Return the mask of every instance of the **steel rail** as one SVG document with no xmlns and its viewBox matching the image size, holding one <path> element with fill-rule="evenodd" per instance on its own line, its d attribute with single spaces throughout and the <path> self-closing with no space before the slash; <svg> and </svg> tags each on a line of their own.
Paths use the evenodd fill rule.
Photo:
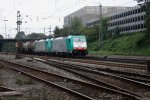
<svg viewBox="0 0 150 100">
<path fill-rule="evenodd" d="M 138 69 L 147 70 L 147 66 L 142 64 L 133 64 L 129 63 L 131 64 L 127 63 L 122 63 L 118 62 L 120 63 L 116 62 L 104 61 L 87 60 L 81 59 L 76 59 L 66 58 L 62 58 L 63 60 L 77 62 L 85 63 L 92 64 L 102 65 L 111 66 L 120 67 L 129 68 L 133 68 Z"/>
</svg>

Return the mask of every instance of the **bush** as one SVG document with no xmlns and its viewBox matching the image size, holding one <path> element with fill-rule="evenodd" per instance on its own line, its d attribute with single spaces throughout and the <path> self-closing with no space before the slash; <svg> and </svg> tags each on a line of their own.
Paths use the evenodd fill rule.
<svg viewBox="0 0 150 100">
<path fill-rule="evenodd" d="M 91 54 L 100 54 L 100 55 L 105 54 L 111 55 L 109 54 L 114 55 L 132 55 L 149 56 L 150 54 L 150 44 L 148 39 L 145 39 L 145 33 L 142 32 L 138 33 L 132 33 L 124 35 L 123 35 L 120 37 L 107 39 L 106 41 L 105 39 L 103 45 L 100 49 L 98 41 L 96 41 L 92 43 L 88 44 L 89 51 L 92 51 Z M 97 53 L 94 51 L 97 51 L 98 49 L 98 52 Z"/>
</svg>

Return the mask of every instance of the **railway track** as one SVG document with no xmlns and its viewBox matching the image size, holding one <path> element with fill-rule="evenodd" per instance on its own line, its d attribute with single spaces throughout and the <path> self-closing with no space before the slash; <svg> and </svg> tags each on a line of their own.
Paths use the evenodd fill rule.
<svg viewBox="0 0 150 100">
<path fill-rule="evenodd" d="M 114 74 L 119 76 L 122 77 L 137 81 L 142 82 L 144 82 L 150 84 L 150 75 L 137 73 L 124 71 L 118 70 L 120 71 L 116 70 L 115 70 L 108 68 L 92 67 L 90 67 L 82 65 L 83 66 L 87 68 L 87 67 L 91 69 L 101 71 L 106 72 L 110 74 Z M 143 69 L 147 70 L 147 66 L 145 65 L 143 65 L 139 64 L 141 65 L 133 64 L 120 63 L 108 62 L 101 62 L 103 63 L 99 63 L 103 65 L 107 65 L 108 67 L 108 65 L 112 67 L 114 66 L 126 68 L 130 68 Z M 79 60 L 75 59 L 65 58 L 64 59 L 60 58 L 59 59 L 56 57 L 51 57 L 53 58 L 49 57 L 46 57 L 40 56 L 40 58 L 49 59 L 49 58 L 63 61 L 68 61 L 77 62 L 81 62 L 93 64 L 99 64 L 97 61 L 85 60 L 77 59 Z M 29 57 L 31 56 L 26 56 Z M 36 55 L 35 57 L 37 57 Z M 80 66 L 79 64 L 78 66 Z M 76 67 L 76 64 L 75 65 Z"/>
<path fill-rule="evenodd" d="M 22 93 L 16 91 L 12 89 L 2 86 L 0 86 L 0 97 L 13 96 L 22 96 Z"/>
<path fill-rule="evenodd" d="M 137 70 L 135 69 L 142 70 L 148 70 L 147 65 L 147 60 L 141 60 L 133 59 L 129 59 L 113 58 L 109 58 L 105 59 L 102 57 L 92 57 L 94 56 L 90 57 L 92 56 L 82 57 L 69 58 L 65 57 L 66 58 L 62 57 L 56 57 L 44 56 L 40 56 L 41 57 L 47 57 L 48 60 L 48 58 L 51 59 L 62 60 L 67 61 L 78 62 L 83 63 L 94 64 L 98 65 L 111 66 L 111 67 L 113 66 L 123 68 L 131 68 L 133 70 Z M 40 57 L 35 55 L 30 55 L 20 54 L 21 56 L 32 57 L 30 56 L 38 57 Z M 15 55 L 12 53 L 11 53 L 11 54 Z M 112 60 L 109 59 L 114 59 Z"/>
<path fill-rule="evenodd" d="M 107 68 L 93 67 L 83 65 L 75 64 L 70 64 L 76 66 L 78 65 L 78 67 L 81 66 L 79 67 L 87 68 L 97 71 L 105 72 L 106 73 L 107 71 L 107 74 L 114 74 L 118 76 L 124 77 L 136 80 L 143 82 L 145 82 L 150 83 L 150 75 L 148 74 L 133 73 L 133 72 L 120 71 Z M 118 65 L 113 65 L 116 66 Z"/>
<path fill-rule="evenodd" d="M 99 83 L 104 85 L 107 86 L 112 87 L 110 88 L 116 89 L 121 91 L 125 91 L 131 94 L 138 95 L 143 95 L 147 98 L 146 94 L 145 96 L 144 94 L 148 92 L 149 94 L 150 89 L 150 85 L 137 81 L 123 77 L 107 73 L 103 72 L 96 71 L 94 68 L 94 70 L 88 69 L 86 66 L 86 68 L 82 66 L 74 65 L 70 64 L 66 64 L 66 62 L 64 65 L 64 62 L 53 61 L 47 60 L 48 61 L 43 61 L 46 63 L 59 68 L 72 72 L 76 74 L 84 75 L 82 76 L 85 77 L 99 84 Z M 149 95 L 148 98 L 150 98 Z M 106 79 L 103 78 L 105 77 Z M 123 85 L 124 83 L 124 87 Z"/>
<path fill-rule="evenodd" d="M 111 69 L 111 67 L 116 66 L 114 67 L 119 67 L 123 69 L 124 68 L 131 68 L 137 70 L 135 69 L 143 70 L 147 70 L 147 66 L 146 65 L 136 64 L 119 63 L 113 62 L 104 62 L 100 61 L 86 60 L 77 59 L 63 58 L 54 57 L 40 56 L 41 59 L 42 58 L 53 59 L 65 61 L 78 62 L 92 64 L 103 65 L 108 66 L 112 66 L 109 68 L 104 68 L 96 67 L 96 68 L 94 67 L 93 69 L 106 72 L 109 73 L 114 74 L 118 73 L 116 74 L 122 77 L 127 78 L 134 80 L 143 82 L 148 83 L 150 83 L 150 76 L 145 74 L 139 74 L 132 72 L 128 72 L 119 70 L 119 71 Z M 31 55 L 23 55 L 21 56 L 31 57 Z M 32 55 L 32 57 L 39 57 L 39 56 Z M 87 65 L 86 67 L 88 67 Z"/>
<path fill-rule="evenodd" d="M 109 68 L 93 67 L 82 65 L 83 66 L 87 68 L 89 68 L 95 70 L 101 71 L 113 74 L 123 77 L 135 80 L 143 82 L 148 83 L 150 84 L 150 75 L 146 74 L 137 73 L 133 72 L 129 72 L 121 70 L 117 71 L 119 70 L 116 70 Z M 131 67 L 131 65 L 133 69 L 134 67 L 133 66 L 139 67 L 136 65 L 126 64 L 122 63 L 124 64 L 119 64 L 121 68 L 121 66 L 124 67 Z M 118 66 L 118 63 L 109 64 L 112 66 L 110 67 L 117 66 Z M 145 67 L 146 70 L 146 64 L 145 66 L 143 65 L 140 66 L 139 64 L 140 67 Z M 69 60 L 62 60 L 65 61 L 69 61 Z M 76 64 L 71 64 L 74 65 L 76 66 Z M 90 62 L 88 61 L 87 61 L 88 63 Z M 77 65 L 80 66 L 80 65 L 81 64 Z M 70 60 L 70 62 L 71 61 L 73 60 Z M 78 61 L 81 62 L 83 61 Z M 60 60 L 59 58 L 58 60 Z M 94 62 L 93 63 L 94 65 Z"/>
<path fill-rule="evenodd" d="M 2 86 L 0 86 L 0 92 L 12 91 L 16 91 L 15 90 Z"/>
<path fill-rule="evenodd" d="M 101 57 L 95 56 L 87 56 L 83 57 L 75 57 L 78 59 L 93 60 L 102 61 L 110 61 L 114 62 L 127 63 L 140 64 L 146 64 L 146 60 L 150 59 L 149 58 L 145 59 L 147 58 L 143 59 L 145 58 L 138 58 L 134 57 L 136 58 L 132 58 L 124 57 L 126 58 L 118 57 L 104 56 L 99 56 Z"/>
<path fill-rule="evenodd" d="M 141 100 L 142 96 L 134 94 L 128 93 L 129 92 L 120 91 L 110 88 L 97 85 L 98 84 L 90 83 L 85 81 L 81 81 L 68 78 L 58 75 L 48 72 L 38 69 L 25 66 L 11 62 L 5 61 L 6 60 L 1 60 L 1 62 L 5 62 L 7 66 L 8 67 L 12 69 L 20 72 L 31 77 L 38 79 L 38 80 L 54 86 L 73 94 L 83 99 L 88 100 L 96 100 L 109 98 L 109 100 L 112 98 L 110 97 L 122 99 L 135 100 Z M 105 97 L 104 95 L 105 93 Z"/>
<path fill-rule="evenodd" d="M 148 83 L 150 83 L 150 75 L 146 74 L 139 73 L 133 72 L 133 71 L 138 69 L 140 73 L 140 70 L 146 70 L 147 72 L 147 67 L 148 66 L 144 65 L 139 64 L 141 65 L 134 64 L 120 63 L 108 62 L 104 62 L 100 63 L 96 61 L 82 60 L 72 59 L 68 58 L 60 59 L 54 57 L 54 59 L 61 61 L 65 61 L 78 62 L 86 63 L 91 64 L 95 64 L 93 65 L 98 64 L 103 65 L 107 66 L 107 67 L 107 68 L 99 67 L 100 66 L 91 67 L 90 65 L 88 66 L 83 65 L 81 66 L 89 67 L 91 69 L 102 71 L 109 73 L 114 74 L 127 78 L 143 82 Z M 124 70 L 123 68 L 131 68 L 132 71 L 128 72 L 129 71 L 122 71 Z M 110 69 L 115 66 L 115 67 L 119 67 L 122 69 L 117 70 L 113 69 Z M 39 58 L 53 59 L 53 56 L 52 58 L 50 57 L 41 57 Z M 77 65 L 80 66 L 80 64 Z M 109 69 L 108 66 L 110 66 Z"/>
<path fill-rule="evenodd" d="M 134 69 L 147 70 L 147 65 L 145 64 L 138 64 L 126 63 L 122 63 L 115 61 L 117 62 L 103 61 L 90 60 L 84 59 L 79 59 L 75 58 L 77 59 L 67 58 L 62 58 L 52 57 L 48 57 L 51 59 L 61 60 L 61 59 L 65 61 L 79 62 L 82 63 L 94 64 L 98 65 L 113 66 L 123 68 L 130 68 Z"/>
<path fill-rule="evenodd" d="M 139 57 L 132 57 L 134 58 L 123 56 L 125 57 L 118 57 L 104 56 L 94 56 L 88 55 L 88 56 L 74 57 L 72 58 L 75 59 L 79 59 L 84 60 L 82 59 L 87 60 L 101 61 L 114 62 L 127 63 L 136 64 L 140 64 L 144 65 L 147 64 L 147 60 L 150 60 L 150 57 L 144 57 L 146 58 L 142 57 L 141 58 Z M 7 52 L 1 52 L 1 54 L 6 54 L 6 53 Z M 13 55 L 17 53 L 7 53 L 7 54 L 13 54 Z M 64 58 L 63 56 L 62 58 Z M 65 58 L 67 58 L 66 56 Z"/>
</svg>

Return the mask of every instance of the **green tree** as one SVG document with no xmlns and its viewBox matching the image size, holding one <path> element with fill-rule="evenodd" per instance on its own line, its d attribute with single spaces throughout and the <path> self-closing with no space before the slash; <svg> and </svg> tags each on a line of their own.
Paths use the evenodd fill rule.
<svg viewBox="0 0 150 100">
<path fill-rule="evenodd" d="M 97 25 L 92 26 L 94 27 L 89 27 L 83 28 L 85 29 L 81 31 L 81 34 L 86 36 L 88 42 L 92 42 L 98 39 L 99 37 L 99 26 Z"/>
<path fill-rule="evenodd" d="M 120 35 L 120 31 L 121 33 L 120 27 L 116 27 L 114 30 L 116 31 L 114 32 L 113 37 L 119 37 Z"/>
<path fill-rule="evenodd" d="M 150 42 L 150 0 L 135 0 L 139 3 L 143 3 L 139 5 L 141 5 L 141 9 L 146 13 L 145 18 L 146 32 L 144 32 L 144 34 L 143 38 L 139 39 L 137 42 L 137 44 L 140 46 L 143 42 L 145 44 L 149 44 Z"/>
<path fill-rule="evenodd" d="M 80 32 L 84 29 L 84 25 L 83 27 L 82 23 L 78 17 L 74 17 L 71 21 L 70 30 L 71 34 L 80 34 Z"/>
<path fill-rule="evenodd" d="M 0 51 L 2 51 L 2 46 L 3 48 L 4 43 L 0 42 Z M 0 34 L 0 39 L 4 39 L 5 38 L 1 35 Z"/>
<path fill-rule="evenodd" d="M 141 9 L 145 11 L 146 15 L 145 16 L 145 22 L 147 31 L 147 35 L 150 36 L 150 0 L 145 0 L 147 1 L 143 0 L 135 0 L 139 3 L 142 3 L 141 8 Z"/>
<path fill-rule="evenodd" d="M 101 31 L 103 35 L 103 39 L 105 39 L 109 37 L 109 33 L 107 29 L 108 29 L 108 22 L 109 18 L 105 17 L 107 18 L 102 18 L 102 27 L 100 27 L 100 33 Z"/>
<path fill-rule="evenodd" d="M 67 27 L 66 27 L 59 29 L 60 33 L 58 34 L 53 35 L 56 37 L 59 37 L 69 35 L 69 28 Z"/>
<path fill-rule="evenodd" d="M 24 32 L 25 31 L 20 31 L 22 32 L 17 33 L 15 37 L 17 39 L 22 39 L 26 38 L 26 36 Z"/>
<path fill-rule="evenodd" d="M 32 34 L 28 34 L 26 38 L 27 38 L 30 39 L 28 38 L 32 39 L 36 39 L 45 38 L 47 36 L 45 34 L 41 33 L 30 33 Z"/>
<path fill-rule="evenodd" d="M 53 35 L 49 34 L 51 35 L 46 36 L 46 38 L 53 38 L 55 36 Z"/>
<path fill-rule="evenodd" d="M 1 35 L 0 34 L 0 39 L 4 39 L 5 38 Z"/>
<path fill-rule="evenodd" d="M 106 39 L 107 38 L 109 34 L 108 33 L 110 32 L 107 31 L 108 27 L 108 18 L 103 18 L 102 21 L 102 26 L 100 26 L 100 23 L 97 24 L 92 27 L 86 28 L 86 30 L 89 30 L 87 31 L 91 33 L 88 33 L 87 37 L 90 42 L 94 41 L 99 39 L 99 35 L 102 34 L 103 36 L 102 40 L 103 39 Z M 84 30 L 84 32 L 85 32 L 85 31 Z M 100 32 L 101 32 L 101 33 L 100 34 Z"/>
<path fill-rule="evenodd" d="M 61 31 L 57 25 L 54 30 L 55 36 L 57 36 L 61 34 Z"/>
</svg>

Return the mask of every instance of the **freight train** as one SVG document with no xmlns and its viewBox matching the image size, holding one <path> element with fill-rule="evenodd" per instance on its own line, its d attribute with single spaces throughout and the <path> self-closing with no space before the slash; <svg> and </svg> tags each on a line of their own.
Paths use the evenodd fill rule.
<svg viewBox="0 0 150 100">
<path fill-rule="evenodd" d="M 87 47 L 86 37 L 85 36 L 69 35 L 70 36 L 62 37 L 55 38 L 49 39 L 37 40 L 33 42 L 29 42 L 23 43 L 22 49 L 22 53 L 31 54 L 40 54 L 56 56 L 84 56 L 88 54 Z"/>
</svg>

